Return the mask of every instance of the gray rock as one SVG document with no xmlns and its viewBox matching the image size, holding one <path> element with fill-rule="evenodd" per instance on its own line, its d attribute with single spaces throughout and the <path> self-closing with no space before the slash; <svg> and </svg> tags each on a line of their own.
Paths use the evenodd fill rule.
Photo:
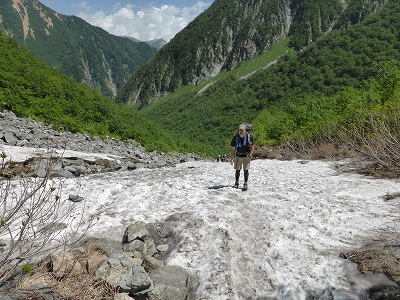
<svg viewBox="0 0 400 300">
<path fill-rule="evenodd" d="M 188 291 L 187 285 L 189 276 L 186 270 L 180 267 L 174 266 L 166 266 L 155 269 L 151 272 L 150 276 L 154 283 L 154 288 L 148 295 L 148 300 L 166 300 L 170 299 L 179 300 L 183 300 L 187 299 Z"/>
<path fill-rule="evenodd" d="M 97 251 L 105 254 L 108 256 L 110 256 L 115 253 L 121 253 L 122 251 L 122 243 L 118 241 L 105 238 L 92 238 L 88 239 L 84 242 L 86 247 Z"/>
<path fill-rule="evenodd" d="M 136 251 L 143 252 L 145 243 L 143 241 L 139 240 L 134 240 L 128 243 L 124 243 L 122 246 L 124 252 L 132 252 Z"/>
<path fill-rule="evenodd" d="M 68 198 L 69 201 L 77 203 L 78 202 L 82 202 L 84 199 L 84 197 L 77 195 L 70 194 Z"/>
<path fill-rule="evenodd" d="M 150 256 L 145 256 L 143 261 L 143 265 L 144 269 L 148 272 L 150 272 L 158 268 L 165 266 L 165 264 L 164 262 L 159 260 L 154 257 Z"/>
<path fill-rule="evenodd" d="M 158 245 L 157 247 L 157 251 L 162 252 L 164 252 L 168 250 L 169 249 L 169 245 L 167 244 L 161 244 L 163 245 Z"/>
<path fill-rule="evenodd" d="M 24 119 L 16 117 L 14 113 L 5 110 L 1 112 L 0 123 L 2 130 L 0 133 L 0 144 L 16 145 L 24 147 L 28 147 L 49 149 L 53 148 L 116 155 L 124 158 L 115 161 L 110 158 L 108 166 L 90 163 L 80 160 L 74 161 L 73 157 L 63 159 L 64 166 L 60 169 L 54 169 L 51 176 L 56 177 L 67 177 L 84 175 L 103 172 L 112 172 L 120 170 L 128 170 L 133 171 L 139 168 L 160 168 L 186 161 L 201 159 L 193 154 L 182 154 L 173 152 L 168 154 L 157 151 L 150 153 L 146 153 L 146 149 L 137 142 L 133 140 L 129 140 L 124 142 L 108 137 L 102 139 L 78 133 L 72 133 L 67 131 L 63 131 L 63 128 L 56 130 L 50 125 L 39 122 L 34 122 Z M 31 176 L 45 176 L 45 169 L 36 165 L 37 173 L 27 174 Z"/>
<path fill-rule="evenodd" d="M 379 286 L 369 289 L 367 294 L 367 300 L 391 300 L 400 299 L 400 287 L 398 286 L 394 286 L 391 285 L 387 286 Z"/>
<path fill-rule="evenodd" d="M 125 243 L 129 243 L 136 239 L 143 239 L 144 237 L 149 235 L 149 233 L 144 222 L 140 221 L 130 225 L 126 228 L 123 239 L 124 244 Z"/>
<path fill-rule="evenodd" d="M 14 136 L 15 135 L 9 132 L 7 132 L 3 135 L 3 139 L 7 144 L 12 145 L 16 145 L 17 141 L 18 141 L 16 137 Z"/>
<path fill-rule="evenodd" d="M 36 167 L 34 171 L 34 173 L 37 177 L 42 178 L 44 178 L 47 174 L 49 168 L 49 164 L 50 164 L 49 160 L 45 159 L 41 159 L 36 163 Z"/>
<path fill-rule="evenodd" d="M 66 170 L 62 170 L 52 173 L 52 176 L 56 177 L 71 178 L 75 177 L 72 173 Z"/>
<path fill-rule="evenodd" d="M 173 227 L 172 222 L 168 221 L 165 221 L 158 230 L 157 233 L 160 237 L 165 238 L 169 237 L 169 236 L 173 235 Z"/>
<path fill-rule="evenodd" d="M 126 293 L 119 293 L 115 295 L 113 299 L 114 300 L 132 300 L 133 298 L 128 295 L 130 294 Z"/>
<path fill-rule="evenodd" d="M 96 277 L 119 289 L 122 292 L 128 292 L 133 295 L 143 295 L 151 291 L 154 287 L 153 282 L 142 267 L 137 265 L 134 259 L 125 253 L 116 253 L 111 255 L 107 261 L 103 263 L 95 273 Z"/>
</svg>

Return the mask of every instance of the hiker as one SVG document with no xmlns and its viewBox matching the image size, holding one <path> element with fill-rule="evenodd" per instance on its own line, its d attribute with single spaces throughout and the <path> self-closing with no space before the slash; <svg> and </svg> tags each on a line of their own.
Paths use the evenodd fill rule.
<svg viewBox="0 0 400 300">
<path fill-rule="evenodd" d="M 247 183 L 249 175 L 250 164 L 251 158 L 253 154 L 254 148 L 254 140 L 253 136 L 246 132 L 246 124 L 240 124 L 238 133 L 233 137 L 231 142 L 230 163 L 233 164 L 235 170 L 235 181 L 234 188 L 239 188 L 239 183 L 240 173 L 243 166 L 244 173 L 244 179 L 243 190 L 247 190 Z"/>
</svg>

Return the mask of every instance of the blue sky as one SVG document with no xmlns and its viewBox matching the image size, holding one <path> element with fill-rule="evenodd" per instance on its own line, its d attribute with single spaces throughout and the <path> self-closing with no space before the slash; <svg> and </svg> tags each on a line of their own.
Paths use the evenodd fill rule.
<svg viewBox="0 0 400 300">
<path fill-rule="evenodd" d="M 197 16 L 211 5 L 214 0 L 148 0 L 123 0 L 119 1 L 105 0 L 70 1 L 60 0 L 41 0 L 40 2 L 61 14 L 78 16 L 95 26 L 101 27 L 110 33 L 117 35 L 130 36 L 143 41 L 162 38 L 168 42 L 173 37 Z"/>
</svg>

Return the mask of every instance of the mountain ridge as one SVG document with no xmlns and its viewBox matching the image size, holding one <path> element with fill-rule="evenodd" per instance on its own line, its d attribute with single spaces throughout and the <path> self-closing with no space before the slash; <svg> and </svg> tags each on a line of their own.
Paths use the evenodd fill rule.
<svg viewBox="0 0 400 300">
<path fill-rule="evenodd" d="M 360 21 L 386 3 L 388 0 L 376 1 L 371 0 L 343 2 L 339 0 L 333 0 L 325 1 L 319 0 L 309 3 L 303 0 L 293 0 L 289 1 L 273 0 L 246 1 L 242 0 L 231 1 L 224 0 L 216 0 L 210 7 L 196 18 L 185 28 L 180 32 L 147 63 L 137 70 L 120 89 L 116 98 L 117 102 L 129 104 L 140 103 L 141 108 L 187 85 L 197 85 L 201 81 L 212 77 L 225 70 L 232 70 L 243 62 L 267 51 L 274 45 L 290 36 L 290 47 L 300 50 L 330 31 L 334 28 L 340 29 Z"/>
<path fill-rule="evenodd" d="M 135 42 L 130 39 L 113 35 L 98 27 L 93 26 L 78 17 L 59 14 L 36 0 L 2 0 L 5 5 L 0 6 L 1 25 L 3 31 L 23 45 L 49 65 L 58 69 L 78 82 L 85 83 L 93 89 L 99 89 L 104 94 L 113 99 L 116 95 L 118 90 L 133 72 L 148 61 L 158 50 L 143 42 Z"/>
</svg>

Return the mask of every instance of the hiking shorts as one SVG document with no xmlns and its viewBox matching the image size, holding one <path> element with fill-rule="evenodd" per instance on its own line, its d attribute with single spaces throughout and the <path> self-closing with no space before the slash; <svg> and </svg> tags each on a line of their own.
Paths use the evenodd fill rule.
<svg viewBox="0 0 400 300">
<path fill-rule="evenodd" d="M 241 169 L 243 166 L 243 170 L 249 170 L 250 168 L 250 164 L 248 156 L 244 157 L 235 156 L 234 163 L 234 169 L 237 170 L 241 170 Z"/>
</svg>

